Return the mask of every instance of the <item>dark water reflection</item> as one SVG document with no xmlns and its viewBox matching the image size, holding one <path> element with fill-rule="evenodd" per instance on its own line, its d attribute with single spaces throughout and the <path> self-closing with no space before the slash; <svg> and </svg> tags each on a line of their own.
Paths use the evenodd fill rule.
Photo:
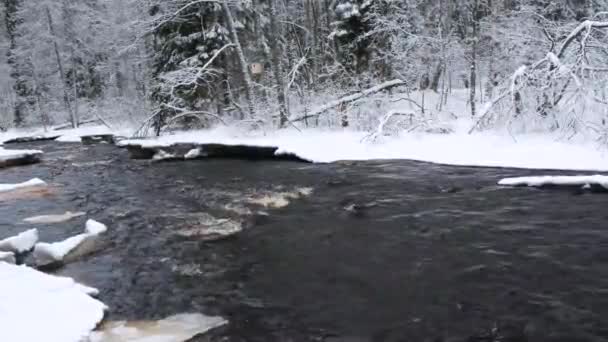
<svg viewBox="0 0 608 342">
<path fill-rule="evenodd" d="M 101 289 L 100 298 L 111 307 L 111 319 L 156 319 L 178 313 L 197 311 L 226 317 L 232 323 L 196 341 L 608 341 L 608 196 L 556 190 L 502 189 L 494 186 L 499 178 L 539 173 L 519 170 L 452 167 L 405 161 L 360 162 L 325 165 L 220 160 L 173 163 L 136 162 L 128 160 L 125 152 L 112 146 L 32 145 L 47 151 L 46 163 L 0 171 L 0 182 L 16 182 L 39 177 L 57 186 L 58 192 L 53 198 L 0 203 L 0 233 L 2 237 L 30 227 L 20 221 L 29 216 L 82 210 L 111 227 L 101 251 L 57 271 Z M 176 213 L 204 213 L 241 221 L 246 229 L 233 239 L 207 243 L 174 234 L 187 223 Z M 253 196 L 297 189 L 303 187 L 315 188 L 311 197 L 293 201 L 288 207 L 277 210 L 262 208 L 246 201 Z M 57 240 L 81 231 L 85 217 L 57 225 L 38 225 L 43 240 Z"/>
</svg>

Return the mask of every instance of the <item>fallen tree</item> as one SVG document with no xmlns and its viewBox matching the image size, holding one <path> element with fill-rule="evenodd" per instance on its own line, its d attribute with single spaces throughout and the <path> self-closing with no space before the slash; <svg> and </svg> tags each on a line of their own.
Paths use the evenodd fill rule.
<svg viewBox="0 0 608 342">
<path fill-rule="evenodd" d="M 370 88 L 364 90 L 338 99 L 330 102 L 318 108 L 307 114 L 297 117 L 293 117 L 288 120 L 291 122 L 296 122 L 318 117 L 323 114 L 330 110 L 366 97 L 392 88 L 405 85 L 404 81 L 398 79 L 394 79 L 396 80 L 388 81 Z"/>
</svg>

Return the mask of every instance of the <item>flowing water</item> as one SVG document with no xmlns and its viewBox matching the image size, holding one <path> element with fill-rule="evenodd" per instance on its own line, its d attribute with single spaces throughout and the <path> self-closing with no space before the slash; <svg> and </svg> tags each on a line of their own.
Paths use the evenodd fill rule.
<svg viewBox="0 0 608 342">
<path fill-rule="evenodd" d="M 23 146 L 46 151 L 42 164 L 0 170 L 0 183 L 21 182 L 38 176 L 51 184 L 47 192 L 0 199 L 0 239 L 36 226 L 43 241 L 57 241 L 81 232 L 87 217 L 103 222 L 110 228 L 95 252 L 54 271 L 100 289 L 99 298 L 110 307 L 109 321 L 141 321 L 162 319 L 186 312 L 225 317 L 230 323 L 207 334 L 196 337 L 192 341 L 329 341 L 333 342 L 362 341 L 464 342 L 469 341 L 608 341 L 608 196 L 567 190 L 508 189 L 494 186 L 499 178 L 540 173 L 536 171 L 446 166 L 407 161 L 350 162 L 320 165 L 285 162 L 223 160 L 159 162 L 129 160 L 126 151 L 107 145 L 85 146 L 73 144 L 42 143 Z M 201 222 L 212 219 L 244 229 L 230 238 L 210 239 L 183 232 L 197 232 Z M 27 222 L 23 219 L 44 215 L 60 215 L 68 211 L 88 213 L 65 222 Z"/>
</svg>

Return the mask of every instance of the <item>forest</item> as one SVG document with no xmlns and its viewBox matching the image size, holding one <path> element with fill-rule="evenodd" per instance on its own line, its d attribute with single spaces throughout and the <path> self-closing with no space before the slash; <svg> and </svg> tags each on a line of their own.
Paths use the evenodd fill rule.
<svg viewBox="0 0 608 342">
<path fill-rule="evenodd" d="M 465 117 L 470 132 L 497 129 L 513 134 L 525 132 L 558 132 L 565 136 L 581 135 L 608 142 L 607 116 L 608 46 L 608 2 L 601 0 L 153 0 L 3 0 L 0 44 L 0 128 L 47 127 L 73 127 L 94 122 L 113 128 L 130 127 L 136 136 L 158 135 L 168 130 L 213 127 L 219 125 L 237 126 L 247 130 L 314 127 L 347 128 L 379 134 L 416 131 L 447 133 L 453 129 L 449 123 Z"/>
</svg>

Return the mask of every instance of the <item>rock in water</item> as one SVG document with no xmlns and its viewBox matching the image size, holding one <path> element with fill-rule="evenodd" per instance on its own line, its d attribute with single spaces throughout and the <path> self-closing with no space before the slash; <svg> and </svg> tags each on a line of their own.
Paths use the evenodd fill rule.
<svg viewBox="0 0 608 342">
<path fill-rule="evenodd" d="M 99 331 L 93 332 L 89 338 L 90 342 L 122 342 L 126 341 L 141 342 L 147 341 L 162 342 L 181 342 L 188 341 L 195 336 L 221 326 L 227 324 L 226 320 L 220 317 L 212 317 L 199 314 L 180 314 L 157 321 L 137 321 L 129 322 L 123 321 L 106 323 L 101 326 Z"/>
<path fill-rule="evenodd" d="M 65 222 L 78 217 L 83 216 L 87 213 L 82 212 L 78 212 L 74 213 L 68 211 L 64 214 L 56 215 L 43 215 L 31 217 L 27 218 L 22 221 L 36 224 L 53 224 Z"/>
</svg>

